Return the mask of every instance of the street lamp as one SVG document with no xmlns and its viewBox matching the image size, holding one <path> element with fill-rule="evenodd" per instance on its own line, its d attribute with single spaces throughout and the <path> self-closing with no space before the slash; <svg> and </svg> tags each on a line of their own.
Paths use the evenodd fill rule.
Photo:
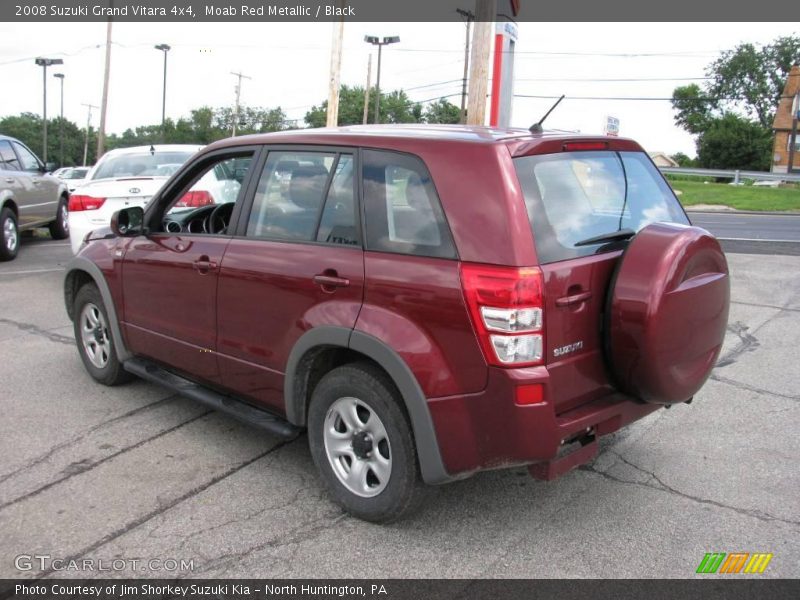
<svg viewBox="0 0 800 600">
<path fill-rule="evenodd" d="M 43 67 L 43 150 L 42 154 L 45 165 L 47 164 L 47 84 L 46 74 L 48 66 L 64 64 L 62 59 L 53 59 L 40 57 L 35 59 L 36 65 Z"/>
<path fill-rule="evenodd" d="M 64 166 L 64 83 L 65 75 L 62 73 L 55 73 L 54 77 L 60 80 L 61 87 L 60 92 L 60 112 L 59 135 L 59 151 L 60 157 L 59 164 L 60 168 Z"/>
<path fill-rule="evenodd" d="M 162 133 L 163 129 L 165 120 L 166 92 L 167 74 L 167 54 L 171 47 L 167 44 L 160 44 L 153 47 L 158 50 L 163 51 L 164 59 L 163 82 L 162 109 Z"/>
<path fill-rule="evenodd" d="M 378 60 L 376 82 L 375 115 L 375 122 L 377 125 L 380 121 L 380 85 L 381 63 L 381 51 L 383 46 L 386 45 L 400 42 L 400 38 L 396 36 L 383 37 L 382 40 L 375 36 L 365 36 L 364 41 L 370 44 L 378 46 Z"/>
</svg>

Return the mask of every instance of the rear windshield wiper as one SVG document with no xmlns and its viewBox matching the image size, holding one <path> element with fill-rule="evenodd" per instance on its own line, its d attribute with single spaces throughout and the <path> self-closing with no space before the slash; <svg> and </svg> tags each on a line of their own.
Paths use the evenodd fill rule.
<svg viewBox="0 0 800 600">
<path fill-rule="evenodd" d="M 637 233 L 633 230 L 628 228 L 624 228 L 615 231 L 602 234 L 579 241 L 574 244 L 575 247 L 598 244 L 610 242 L 626 240 L 632 237 Z"/>
</svg>

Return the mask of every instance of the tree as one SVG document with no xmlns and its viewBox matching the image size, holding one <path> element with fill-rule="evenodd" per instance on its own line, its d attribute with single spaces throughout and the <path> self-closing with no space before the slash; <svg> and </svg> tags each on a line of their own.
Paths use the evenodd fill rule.
<svg viewBox="0 0 800 600">
<path fill-rule="evenodd" d="M 461 114 L 460 108 L 450 102 L 446 98 L 442 98 L 429 104 L 425 110 L 424 117 L 425 122 L 429 123 L 448 124 L 454 124 L 459 123 Z"/>
<path fill-rule="evenodd" d="M 16 116 L 10 116 L 0 119 L 0 129 L 4 134 L 18 139 L 36 153 L 39 157 L 43 157 L 42 147 L 43 137 L 43 121 L 39 115 L 32 113 L 22 113 Z M 74 122 L 65 119 L 63 123 L 64 145 L 64 165 L 69 166 L 82 164 L 84 133 Z M 48 162 L 60 162 L 61 158 L 60 146 L 61 124 L 61 117 L 53 119 L 48 119 Z M 90 149 L 92 144 L 90 138 Z"/>
<path fill-rule="evenodd" d="M 681 152 L 677 152 L 670 157 L 681 167 L 691 168 L 697 166 L 696 160 L 691 158 L 686 154 Z"/>
<path fill-rule="evenodd" d="M 717 107 L 717 103 L 712 99 L 696 84 L 692 84 L 685 86 L 679 87 L 674 90 L 672 98 L 672 104 L 677 113 L 675 117 L 676 123 L 691 134 L 699 134 L 706 130 L 711 121 L 715 118 L 713 110 Z"/>
<path fill-rule="evenodd" d="M 381 123 L 416 123 L 423 121 L 422 105 L 411 101 L 403 90 L 395 90 L 381 95 L 380 109 Z M 363 113 L 365 88 L 360 86 L 352 86 L 342 85 L 340 89 L 339 100 L 338 125 L 346 125 L 361 124 L 363 120 Z M 305 115 L 305 122 L 310 127 L 325 127 L 327 120 L 327 99 L 318 105 L 314 105 Z M 368 111 L 367 123 L 374 123 L 374 110 L 371 104 Z M 376 91 L 374 87 L 370 91 L 371 103 L 374 99 Z"/>
<path fill-rule="evenodd" d="M 732 169 L 744 169 L 762 171 L 769 170 L 772 147 L 771 132 L 762 127 L 759 123 L 729 113 L 710 124 L 707 130 L 701 134 L 697 142 L 699 166 L 703 168 Z"/>
</svg>

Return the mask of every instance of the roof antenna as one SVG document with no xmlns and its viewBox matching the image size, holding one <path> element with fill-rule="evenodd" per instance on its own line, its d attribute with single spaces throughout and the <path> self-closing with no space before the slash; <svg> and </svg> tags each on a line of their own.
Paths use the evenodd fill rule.
<svg viewBox="0 0 800 600">
<path fill-rule="evenodd" d="M 155 151 L 154 145 L 151 144 L 149 151 L 151 154 L 151 156 L 155 154 L 156 150 Z"/>
<path fill-rule="evenodd" d="M 550 114 L 566 96 L 562 94 L 562 95 L 539 121 L 531 126 L 528 130 L 532 133 L 542 133 L 543 129 L 542 124 L 545 120 Z"/>
</svg>

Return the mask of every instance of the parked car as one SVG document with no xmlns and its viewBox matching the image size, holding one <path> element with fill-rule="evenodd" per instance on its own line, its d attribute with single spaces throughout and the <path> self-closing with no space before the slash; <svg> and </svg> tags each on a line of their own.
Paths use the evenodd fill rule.
<svg viewBox="0 0 800 600">
<path fill-rule="evenodd" d="M 69 167 L 62 171 L 58 176 L 61 179 L 66 182 L 70 193 L 75 191 L 76 188 L 84 184 L 91 167 Z"/>
<path fill-rule="evenodd" d="M 465 478 L 481 470 L 527 465 L 531 476 L 549 480 L 591 460 L 598 453 L 598 439 L 666 406 L 689 404 L 709 375 L 722 347 L 729 306 L 729 274 L 718 240 L 691 224 L 671 189 L 640 145 L 629 139 L 463 126 L 371 126 L 324 130 L 305 130 L 229 139 L 210 145 L 182 167 L 145 208 L 134 206 L 115 212 L 110 227 L 95 231 L 66 271 L 65 298 L 82 362 L 97 382 L 115 386 L 136 374 L 287 439 L 306 429 L 312 457 L 333 499 L 355 516 L 380 523 L 400 518 L 420 503 L 426 486 Z M 222 204 L 175 209 L 195 181 L 220 165 L 241 184 L 236 199 Z"/>
<path fill-rule="evenodd" d="M 48 227 L 53 239 L 64 239 L 69 236 L 68 215 L 68 195 L 67 186 L 57 178 L 46 174 L 49 169 L 30 149 L 17 139 L 11 137 L 0 135 L 0 228 L 0 260 L 5 261 L 15 258 L 19 249 L 19 233 L 41 227 Z"/>
<path fill-rule="evenodd" d="M 85 177 L 84 183 L 73 191 L 69 204 L 69 227 L 72 232 L 71 243 L 73 254 L 77 252 L 87 233 L 99 227 L 108 226 L 111 216 L 115 211 L 128 206 L 146 206 L 148 201 L 179 167 L 202 147 L 198 145 L 154 145 L 111 150 L 103 155 Z"/>
</svg>

